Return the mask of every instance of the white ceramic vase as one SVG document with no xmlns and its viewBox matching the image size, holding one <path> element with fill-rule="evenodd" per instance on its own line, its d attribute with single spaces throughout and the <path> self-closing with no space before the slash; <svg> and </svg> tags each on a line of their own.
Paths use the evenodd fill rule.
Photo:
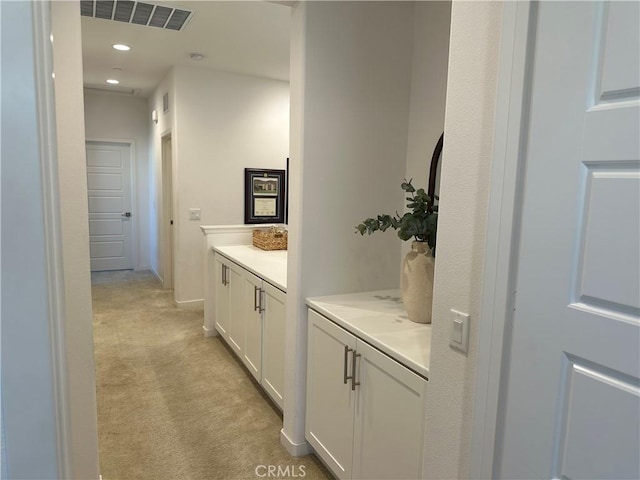
<svg viewBox="0 0 640 480">
<path fill-rule="evenodd" d="M 412 241 L 411 251 L 409 251 L 402 261 L 401 278 L 401 292 L 404 305 L 410 320 L 417 323 L 431 323 L 431 317 L 433 293 L 434 260 L 427 242 Z"/>
</svg>

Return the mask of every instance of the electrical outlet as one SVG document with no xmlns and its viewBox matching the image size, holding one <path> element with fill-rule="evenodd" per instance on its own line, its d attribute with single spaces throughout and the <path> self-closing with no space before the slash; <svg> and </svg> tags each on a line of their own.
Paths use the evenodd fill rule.
<svg viewBox="0 0 640 480">
<path fill-rule="evenodd" d="M 451 347 L 464 353 L 468 353 L 468 347 L 469 327 L 470 315 L 451 309 L 450 343 Z"/>
<path fill-rule="evenodd" d="M 190 209 L 189 210 L 189 220 L 197 221 L 201 219 L 201 210 L 198 208 L 192 208 Z"/>
</svg>

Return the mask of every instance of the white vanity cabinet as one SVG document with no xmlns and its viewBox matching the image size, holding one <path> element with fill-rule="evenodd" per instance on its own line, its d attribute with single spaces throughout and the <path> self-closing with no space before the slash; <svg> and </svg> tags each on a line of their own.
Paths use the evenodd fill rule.
<svg viewBox="0 0 640 480">
<path fill-rule="evenodd" d="M 237 264 L 217 251 L 214 256 L 215 275 L 214 284 L 215 327 L 251 373 L 278 406 L 283 409 L 284 373 L 284 354 L 286 311 L 286 293 L 256 274 L 249 270 L 250 260 L 263 252 L 251 247 L 221 247 L 225 252 L 236 253 L 239 260 Z"/>
<path fill-rule="evenodd" d="M 422 459 L 424 443 L 427 380 L 325 317 L 309 309 L 307 383 L 306 439 L 340 479 L 417 479 L 422 477 Z"/>
</svg>

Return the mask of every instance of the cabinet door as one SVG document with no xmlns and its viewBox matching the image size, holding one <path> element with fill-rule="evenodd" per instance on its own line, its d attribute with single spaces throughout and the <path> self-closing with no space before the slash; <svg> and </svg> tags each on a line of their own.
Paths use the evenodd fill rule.
<svg viewBox="0 0 640 480">
<path fill-rule="evenodd" d="M 222 335 L 224 339 L 228 341 L 229 298 L 227 285 L 223 282 L 226 276 L 225 267 L 226 269 L 226 264 L 218 254 L 215 254 L 214 261 L 215 268 L 214 283 L 214 298 L 215 326 L 216 330 Z"/>
<path fill-rule="evenodd" d="M 262 293 L 262 280 L 249 272 L 245 271 L 243 280 L 244 290 L 244 328 L 245 332 L 244 349 L 242 360 L 246 366 L 259 383 L 261 381 L 262 365 L 262 360 L 261 356 L 262 348 L 262 315 L 261 310 L 265 302 L 261 299 Z"/>
<path fill-rule="evenodd" d="M 264 296 L 263 329 L 263 349 L 262 386 L 281 409 L 283 408 L 284 375 L 285 341 L 286 301 L 286 294 L 268 283 L 263 282 Z"/>
<path fill-rule="evenodd" d="M 228 332 L 228 343 L 236 354 L 243 359 L 244 342 L 245 338 L 244 305 L 244 292 L 243 269 L 231 262 L 227 262 L 227 278 L 229 293 L 229 309 Z"/>
<path fill-rule="evenodd" d="M 416 479 L 422 477 L 422 458 L 424 443 L 424 424 L 426 401 L 427 381 L 389 357 L 359 339 L 356 350 L 361 355 L 357 359 L 357 396 L 354 435 L 353 479 Z"/>
<path fill-rule="evenodd" d="M 306 433 L 306 438 L 318 454 L 341 480 L 351 478 L 355 392 L 352 391 L 350 381 L 345 380 L 345 372 L 351 373 L 351 352 L 345 355 L 346 348 L 355 349 L 355 337 L 312 310 L 309 310 L 308 343 L 307 376 Z"/>
</svg>

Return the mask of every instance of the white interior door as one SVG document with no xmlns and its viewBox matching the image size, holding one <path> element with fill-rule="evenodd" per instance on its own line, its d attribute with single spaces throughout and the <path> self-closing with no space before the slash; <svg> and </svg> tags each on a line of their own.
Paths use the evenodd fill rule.
<svg viewBox="0 0 640 480">
<path fill-rule="evenodd" d="M 516 283 L 516 299 L 506 373 L 503 378 L 501 420 L 499 424 L 494 476 L 501 478 L 616 478 L 640 478 L 640 404 L 639 400 L 640 340 L 640 100 L 640 2 L 539 2 L 538 7 L 526 155 L 523 206 Z"/>
<path fill-rule="evenodd" d="M 117 143 L 95 142 L 86 142 L 89 221 L 91 271 L 133 269 L 131 202 L 131 158 L 130 145 Z"/>
</svg>

